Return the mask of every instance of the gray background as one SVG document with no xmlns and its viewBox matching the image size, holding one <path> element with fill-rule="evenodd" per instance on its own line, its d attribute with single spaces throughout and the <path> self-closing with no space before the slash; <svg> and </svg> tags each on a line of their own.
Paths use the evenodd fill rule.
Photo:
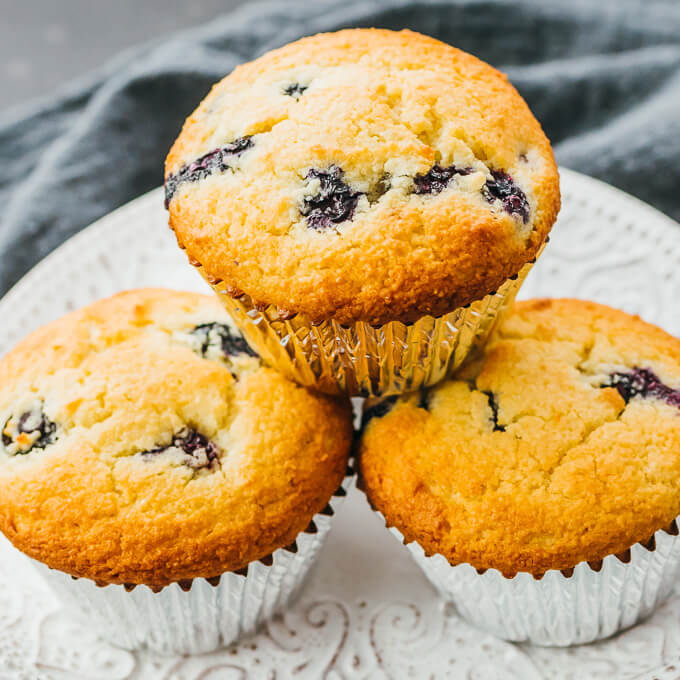
<svg viewBox="0 0 680 680">
<path fill-rule="evenodd" d="M 52 93 L 62 84 L 87 72 L 103 63 L 124 48 L 155 39 L 179 29 L 189 27 L 208 20 L 239 5 L 246 4 L 246 0 L 115 0 L 108 2 L 101 0 L 0 0 L 0 110 Z"/>
</svg>

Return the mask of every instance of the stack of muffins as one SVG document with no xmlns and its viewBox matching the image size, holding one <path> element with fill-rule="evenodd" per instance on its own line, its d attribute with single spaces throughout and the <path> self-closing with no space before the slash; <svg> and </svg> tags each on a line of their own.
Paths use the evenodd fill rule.
<svg viewBox="0 0 680 680">
<path fill-rule="evenodd" d="M 187 121 L 166 161 L 166 203 L 177 242 L 217 294 L 211 297 L 158 290 L 136 290 L 94 304 L 36 331 L 0 362 L 0 416 L 4 425 L 0 455 L 0 528 L 40 569 L 78 613 L 118 645 L 194 653 L 229 643 L 281 609 L 299 589 L 351 480 L 351 396 L 367 397 L 357 447 L 360 481 L 372 507 L 406 545 L 438 590 L 467 618 L 505 638 L 561 645 L 596 640 L 634 623 L 669 593 L 680 564 L 676 517 L 680 512 L 680 341 L 622 312 L 572 299 L 511 304 L 533 262 L 540 254 L 559 210 L 559 178 L 550 145 L 525 103 L 502 74 L 470 55 L 419 34 L 378 30 L 350 30 L 303 39 L 240 67 L 216 86 Z"/>
</svg>

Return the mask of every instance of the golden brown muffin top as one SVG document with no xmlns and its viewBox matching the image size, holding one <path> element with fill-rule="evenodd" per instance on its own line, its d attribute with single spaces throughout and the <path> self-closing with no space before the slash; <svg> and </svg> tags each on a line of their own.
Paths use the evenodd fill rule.
<svg viewBox="0 0 680 680">
<path fill-rule="evenodd" d="M 166 161 L 166 192 L 171 227 L 191 258 L 201 264 L 209 279 L 224 281 L 234 296 L 246 293 L 258 305 L 275 305 L 286 314 L 301 313 L 316 321 L 332 318 L 341 323 L 411 321 L 426 314 L 440 315 L 490 293 L 537 254 L 555 220 L 560 205 L 558 175 L 550 144 L 522 98 L 501 73 L 476 58 L 437 40 L 409 31 L 355 29 L 305 38 L 238 67 L 216 86 L 186 122 Z"/>
<path fill-rule="evenodd" d="M 680 340 L 637 318 L 598 304 L 575 300 L 534 300 L 517 304 L 478 362 L 465 368 L 457 377 L 419 395 L 400 398 L 384 416 L 390 404 L 383 405 L 366 426 L 360 448 L 362 481 L 370 501 L 410 541 L 418 541 L 428 554 L 441 553 L 453 564 L 468 563 L 479 569 L 494 568 L 509 576 L 521 570 L 539 575 L 550 569 L 568 569 L 583 561 L 595 561 L 624 551 L 669 525 L 680 512 Z"/>
<path fill-rule="evenodd" d="M 21 551 L 53 568 L 104 583 L 132 583 L 159 587 L 178 580 L 215 576 L 239 568 L 293 542 L 336 491 L 345 473 L 352 429 L 349 405 L 302 389 L 259 362 L 213 296 L 142 288 L 99 301 L 35 331 L 0 361 L 0 529 Z"/>
</svg>

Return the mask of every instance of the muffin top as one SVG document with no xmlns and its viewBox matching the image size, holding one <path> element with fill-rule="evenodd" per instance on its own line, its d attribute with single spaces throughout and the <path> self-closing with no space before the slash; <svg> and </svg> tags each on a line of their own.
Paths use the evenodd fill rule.
<svg viewBox="0 0 680 680">
<path fill-rule="evenodd" d="M 327 503 L 345 476 L 352 431 L 350 408 L 344 403 L 304 390 L 263 365 L 242 339 L 215 298 L 196 294 L 144 289 L 117 295 L 70 314 L 34 332 L 0 361 L 0 415 L 3 425 L 0 447 L 0 528 L 18 549 L 51 567 L 103 583 L 145 584 L 154 587 L 193 577 L 210 578 L 241 567 L 291 543 Z"/>
<path fill-rule="evenodd" d="M 371 503 L 410 541 L 417 541 L 428 554 L 440 553 L 453 564 L 468 563 L 479 569 L 496 568 L 508 577 L 520 571 L 539 575 L 550 569 L 570 569 L 583 560 L 593 562 L 624 551 L 670 525 L 680 512 L 680 341 L 635 317 L 597 304 L 575 300 L 536 300 L 517 304 L 480 359 L 457 376 L 428 391 L 378 406 L 366 413 L 367 422 L 361 444 L 361 479 Z"/>
<path fill-rule="evenodd" d="M 273 305 L 286 315 L 303 314 L 313 321 L 365 322 L 411 321 L 426 314 L 439 315 L 489 294 L 535 256 L 545 240 L 560 206 L 558 175 L 550 144 L 527 106 L 504 75 L 472 56 L 431 38 L 407 31 L 357 29 L 305 38 L 241 66 L 216 85 L 188 120 L 166 159 L 165 187 L 171 227 L 193 261 L 200 263 L 208 280 L 223 282 L 233 296 L 248 295 L 256 305 Z"/>
</svg>

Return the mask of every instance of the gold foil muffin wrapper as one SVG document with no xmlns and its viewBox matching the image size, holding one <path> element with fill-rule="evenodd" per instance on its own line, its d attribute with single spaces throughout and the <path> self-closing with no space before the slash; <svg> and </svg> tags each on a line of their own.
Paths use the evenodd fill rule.
<svg viewBox="0 0 680 680">
<path fill-rule="evenodd" d="M 73 617 L 96 632 L 101 638 L 123 648 L 134 649 L 144 646 L 160 654 L 201 654 L 228 645 L 243 636 L 252 633 L 263 623 L 282 610 L 295 598 L 318 555 L 331 526 L 332 519 L 353 484 L 354 474 L 351 465 L 343 482 L 322 512 L 314 516 L 307 529 L 299 534 L 294 543 L 248 565 L 247 569 L 223 574 L 215 578 L 200 578 L 174 583 L 157 591 L 146 586 L 99 585 L 88 579 L 78 579 L 36 561 L 30 560 Z"/>
<path fill-rule="evenodd" d="M 479 571 L 469 564 L 451 565 L 441 554 L 427 555 L 417 542 L 406 543 L 400 530 L 389 526 L 390 532 L 405 545 L 426 576 L 445 600 L 453 604 L 461 617 L 476 626 L 504 639 L 547 646 L 569 646 L 607 638 L 649 616 L 660 603 L 670 595 L 677 581 L 680 569 L 680 539 L 678 532 L 679 515 L 668 528 L 657 531 L 649 541 L 637 543 L 622 554 L 606 556 L 599 562 L 582 562 L 568 570 L 549 570 L 540 579 L 524 571 L 508 579 L 495 569 Z"/>
<path fill-rule="evenodd" d="M 410 325 L 396 321 L 377 326 L 359 322 L 346 326 L 330 320 L 316 324 L 300 313 L 291 317 L 280 314 L 276 307 L 257 308 L 247 294 L 232 298 L 227 285 L 208 276 L 197 261 L 193 263 L 215 291 L 250 345 L 259 353 L 263 360 L 300 384 L 328 393 L 362 397 L 383 396 L 408 392 L 437 383 L 457 369 L 474 349 L 483 346 L 505 311 L 511 304 L 535 261 L 534 259 L 492 293 L 479 300 L 439 317 L 425 316 Z"/>
</svg>

